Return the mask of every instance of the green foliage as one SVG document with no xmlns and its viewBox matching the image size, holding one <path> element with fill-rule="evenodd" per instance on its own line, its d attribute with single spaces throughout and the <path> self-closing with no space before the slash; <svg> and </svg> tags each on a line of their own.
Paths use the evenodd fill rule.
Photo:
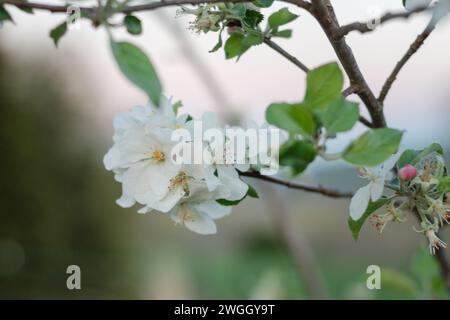
<svg viewBox="0 0 450 320">
<path fill-rule="evenodd" d="M 294 20 L 299 16 L 297 15 L 292 13 L 287 9 L 289 8 L 283 8 L 269 16 L 268 21 L 269 27 L 272 28 L 277 28 Z"/>
<path fill-rule="evenodd" d="M 369 217 L 369 216 L 377 210 L 385 205 L 389 200 L 389 199 L 384 197 L 374 202 L 370 201 L 366 210 L 359 220 L 354 221 L 350 216 L 348 219 L 348 225 L 352 233 L 353 238 L 356 240 L 359 238 L 359 234 L 362 227 L 365 222 Z"/>
<path fill-rule="evenodd" d="M 439 181 L 438 190 L 441 192 L 445 193 L 450 192 L 450 176 L 443 176 Z"/>
<path fill-rule="evenodd" d="M 259 196 L 256 190 L 250 185 L 248 185 L 248 189 L 246 195 L 243 197 L 241 199 L 232 201 L 233 200 L 220 199 L 216 200 L 216 202 L 224 206 L 236 206 L 246 198 L 248 197 L 255 198 L 259 198 Z"/>
<path fill-rule="evenodd" d="M 324 109 L 320 109 L 315 111 L 324 127 L 327 129 L 327 135 L 334 135 L 340 132 L 343 132 L 351 130 L 359 118 L 359 109 L 357 103 L 350 102 L 342 98 L 338 98 L 332 102 Z"/>
<path fill-rule="evenodd" d="M 362 135 L 350 144 L 345 150 L 343 154 L 343 159 L 350 163 L 360 166 L 374 166 L 380 164 L 386 160 L 397 151 L 402 137 L 403 132 L 395 129 L 387 128 L 381 128 L 377 129 L 374 129 L 367 132 Z"/>
<path fill-rule="evenodd" d="M 253 0 L 252 3 L 258 7 L 264 8 L 268 8 L 269 7 L 273 4 L 274 0 Z"/>
<path fill-rule="evenodd" d="M 419 150 L 408 149 L 403 152 L 399 159 L 397 163 L 398 164 L 398 168 L 401 168 L 407 164 L 415 165 L 416 164 L 424 157 L 433 152 L 436 152 L 442 155 L 443 155 L 443 149 L 441 145 L 437 143 L 433 143 L 425 149 Z"/>
<path fill-rule="evenodd" d="M 246 51 L 250 48 L 250 46 L 244 43 L 245 36 L 242 33 L 236 32 L 232 34 L 231 34 L 229 38 L 227 40 L 224 46 L 225 55 L 226 59 L 230 59 L 236 57 L 240 58 L 239 57 Z"/>
<path fill-rule="evenodd" d="M 156 72 L 151 62 L 144 52 L 133 44 L 126 42 L 115 42 L 111 40 L 111 48 L 115 59 L 122 73 L 133 83 L 147 93 L 150 98 L 156 106 L 158 106 L 161 93 L 161 85 Z"/>
<path fill-rule="evenodd" d="M 331 102 L 340 97 L 343 86 L 343 75 L 337 63 L 330 63 L 310 71 L 307 76 L 307 89 L 304 101 L 307 106 L 312 109 L 319 109 L 327 107 Z"/>
<path fill-rule="evenodd" d="M 140 19 L 139 20 L 136 16 L 130 15 L 126 15 L 124 18 L 123 22 L 126 27 L 127 31 L 131 34 L 136 35 L 138 35 L 142 33 L 142 25 Z"/>
<path fill-rule="evenodd" d="M 267 122 L 278 127 L 287 131 L 292 134 L 300 134 L 308 136 L 314 133 L 316 126 L 313 116 L 310 111 L 301 104 L 274 103 L 269 106 L 266 110 L 266 118 Z"/>
<path fill-rule="evenodd" d="M 63 22 L 54 28 L 50 31 L 49 36 L 52 38 L 56 48 L 61 38 L 66 34 L 67 30 L 67 24 L 65 20 Z"/>
<path fill-rule="evenodd" d="M 308 166 L 315 159 L 317 152 L 314 146 L 309 142 L 301 140 L 290 140 L 282 145 L 279 153 L 280 161 L 280 165 L 290 167 L 293 175 L 297 175 L 303 172 Z"/>
<path fill-rule="evenodd" d="M 11 16 L 7 10 L 6 10 L 2 4 L 0 4 L 0 22 L 7 21 L 9 21 L 13 22 L 13 20 Z"/>
<path fill-rule="evenodd" d="M 274 37 L 286 38 L 290 38 L 292 35 L 292 30 L 288 29 L 285 30 L 275 31 L 270 34 Z"/>
</svg>

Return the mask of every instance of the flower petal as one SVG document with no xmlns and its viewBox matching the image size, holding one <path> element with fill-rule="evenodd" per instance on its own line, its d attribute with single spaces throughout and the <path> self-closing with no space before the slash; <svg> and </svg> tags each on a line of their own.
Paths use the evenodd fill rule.
<svg viewBox="0 0 450 320">
<path fill-rule="evenodd" d="M 351 200 L 350 207 L 350 216 L 354 221 L 359 220 L 366 210 L 367 209 L 370 198 L 370 193 L 371 185 L 369 184 L 359 189 L 354 195 Z"/>
</svg>

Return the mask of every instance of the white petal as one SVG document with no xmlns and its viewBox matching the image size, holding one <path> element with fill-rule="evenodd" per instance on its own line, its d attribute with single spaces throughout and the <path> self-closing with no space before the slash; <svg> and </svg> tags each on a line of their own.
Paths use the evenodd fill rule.
<svg viewBox="0 0 450 320">
<path fill-rule="evenodd" d="M 367 209 L 370 197 L 370 188 L 371 188 L 370 184 L 366 186 L 359 189 L 354 195 L 351 200 L 350 207 L 350 217 L 355 221 L 359 219 L 363 215 L 366 210 Z"/>
<path fill-rule="evenodd" d="M 371 200 L 374 202 L 380 199 L 383 193 L 384 187 L 384 177 L 380 177 L 371 183 Z"/>
<path fill-rule="evenodd" d="M 179 209 L 171 211 L 171 216 L 174 221 L 183 225 L 190 230 L 197 233 L 205 235 L 210 234 L 216 234 L 217 230 L 216 226 L 213 220 L 207 215 L 203 213 L 196 211 L 191 205 L 187 204 L 182 204 Z"/>
<path fill-rule="evenodd" d="M 122 159 L 121 158 L 120 153 L 116 145 L 111 148 L 108 151 L 104 157 L 103 160 L 104 165 L 107 170 L 111 170 L 115 168 L 120 167 L 123 163 Z"/>
<path fill-rule="evenodd" d="M 131 197 L 125 194 L 124 194 L 120 197 L 122 198 L 117 199 L 116 202 L 120 207 L 124 208 L 128 208 L 132 207 L 135 203 L 135 200 Z"/>
<path fill-rule="evenodd" d="M 227 165 L 219 165 L 217 167 L 218 177 L 225 187 L 229 189 L 230 195 L 226 199 L 231 201 L 235 200 L 239 200 L 243 198 L 246 194 L 248 190 L 248 185 L 241 180 L 240 179 L 239 175 L 235 169 L 231 166 Z"/>
<path fill-rule="evenodd" d="M 231 209 L 232 210 L 230 206 L 223 206 L 213 200 L 209 201 L 205 201 L 195 205 L 195 208 L 199 211 L 206 214 L 213 219 L 219 219 L 231 213 Z"/>
<path fill-rule="evenodd" d="M 175 176 L 172 170 L 166 170 L 172 166 L 157 164 L 152 163 L 151 160 L 146 160 L 132 165 L 123 175 L 123 182 L 128 194 L 134 195 L 137 194 L 143 194 L 149 192 L 153 192 L 157 196 L 164 196 L 168 191 L 170 183 L 170 179 Z"/>
<path fill-rule="evenodd" d="M 393 155 L 382 164 L 383 172 L 385 174 L 389 172 L 393 169 L 401 154 L 399 153 Z"/>
</svg>

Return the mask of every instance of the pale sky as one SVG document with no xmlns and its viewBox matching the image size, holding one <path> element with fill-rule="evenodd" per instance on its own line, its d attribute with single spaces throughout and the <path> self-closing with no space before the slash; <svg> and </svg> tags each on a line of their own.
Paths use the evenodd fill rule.
<svg viewBox="0 0 450 320">
<path fill-rule="evenodd" d="M 88 88 L 95 102 L 91 110 L 101 126 L 110 133 L 113 114 L 146 102 L 146 96 L 127 81 L 116 66 L 111 54 L 106 33 L 102 28 L 95 30 L 86 22 L 82 23 L 80 29 L 71 31 L 61 40 L 59 48 L 55 49 L 48 33 L 51 28 L 64 20 L 64 15 L 53 15 L 40 10 L 33 16 L 11 8 L 16 25 L 7 24 L 0 31 L 5 51 L 19 59 L 28 59 L 32 55 L 39 55 L 64 72 L 73 80 L 77 88 Z M 389 124 L 394 127 L 407 130 L 402 147 L 425 145 L 435 140 L 447 145 L 450 131 L 448 109 L 450 98 L 450 19 L 441 23 L 422 48 L 402 71 L 386 101 L 385 107 Z M 179 24 L 200 58 L 208 67 L 219 83 L 224 93 L 232 104 L 231 108 L 248 117 L 262 122 L 265 108 L 274 101 L 299 101 L 303 98 L 305 86 L 305 74 L 269 48 L 262 45 L 251 49 L 237 62 L 224 59 L 223 50 L 215 53 L 208 53 L 217 40 L 217 34 L 197 35 L 186 29 L 190 18 L 174 18 L 176 7 L 163 9 L 166 16 L 174 23 Z M 184 102 L 184 112 L 198 116 L 205 111 L 213 111 L 218 108 L 171 33 L 158 17 L 162 10 L 137 14 L 143 20 L 144 34 L 135 38 L 119 30 L 114 32 L 115 38 L 136 43 L 150 56 L 158 71 L 166 94 Z M 352 34 L 347 38 L 367 80 L 377 95 L 383 83 L 395 64 L 427 23 L 427 15 L 416 16 L 412 19 L 388 23 L 369 35 Z M 307 13 L 290 5 L 291 10 L 300 14 L 300 18 L 288 25 L 294 30 L 292 40 L 277 39 L 277 43 L 310 67 L 336 60 L 335 54 L 318 25 Z M 334 5 L 341 24 L 357 20 L 366 21 L 373 9 L 381 12 L 402 10 L 401 0 L 334 0 Z M 278 2 L 274 7 L 263 12 L 269 12 L 287 5 Z M 342 142 L 348 141 L 348 135 L 344 135 L 336 144 L 339 149 Z"/>
</svg>

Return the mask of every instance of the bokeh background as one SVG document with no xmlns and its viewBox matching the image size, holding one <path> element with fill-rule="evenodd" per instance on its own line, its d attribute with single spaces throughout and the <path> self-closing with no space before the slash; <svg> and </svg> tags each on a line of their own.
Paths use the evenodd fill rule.
<svg viewBox="0 0 450 320">
<path fill-rule="evenodd" d="M 313 297 L 306 282 L 317 275 L 329 297 L 342 299 L 359 298 L 387 299 L 396 298 L 447 298 L 437 280 L 438 268 L 426 252 L 424 239 L 411 230 L 412 218 L 408 223 L 388 225 L 380 237 L 369 224 L 363 228 L 360 240 L 355 244 L 347 227 L 348 201 L 331 199 L 250 181 L 260 193 L 261 200 L 248 199 L 234 209 L 233 214 L 219 221 L 217 236 L 199 236 L 173 224 L 168 217 L 158 214 L 138 215 L 135 210 L 116 207 L 114 200 L 120 196 L 120 186 L 103 167 L 102 158 L 112 142 L 112 119 L 116 113 L 146 103 L 146 97 L 123 77 L 113 60 L 104 28 L 94 29 L 86 22 L 67 34 L 56 49 L 48 35 L 50 29 L 65 19 L 64 15 L 53 15 L 39 10 L 33 16 L 9 7 L 16 24 L 3 24 L 0 33 L 0 298 L 128 299 L 205 298 L 219 299 L 286 298 L 300 299 Z M 189 17 L 175 18 L 176 7 L 138 14 L 143 22 L 144 34 L 133 38 L 121 30 L 114 31 L 115 38 L 131 40 L 145 50 L 157 67 L 166 94 L 184 102 L 184 111 L 199 117 L 204 111 L 216 111 L 227 117 L 248 117 L 262 122 L 265 108 L 274 101 L 294 102 L 303 99 L 305 75 L 269 48 L 261 46 L 252 49 L 238 62 L 225 60 L 223 52 L 208 53 L 217 40 L 217 34 L 197 35 L 187 29 Z M 386 114 L 390 126 L 406 130 L 402 148 L 420 148 L 436 141 L 444 145 L 449 155 L 450 21 L 444 21 L 401 73 L 386 101 Z M 422 15 L 409 20 L 389 23 L 370 35 L 350 34 L 348 40 L 370 85 L 378 92 L 389 72 L 427 22 L 427 17 Z M 278 40 L 280 45 L 311 68 L 337 59 L 316 22 L 304 12 L 292 7 L 301 17 L 290 25 L 294 30 L 292 40 Z M 363 183 L 353 169 L 342 162 L 326 163 L 318 161 L 300 178 L 304 182 L 353 191 Z M 335 0 L 333 4 L 342 23 L 367 19 L 373 11 L 402 10 L 401 0 Z M 306 260 L 299 266 L 287 250 L 279 231 L 279 214 L 288 224 Z M 366 267 L 372 264 L 379 265 L 383 271 L 382 290 L 366 290 Z M 66 267 L 74 263 L 82 269 L 82 290 L 69 291 L 66 287 Z M 359 126 L 355 132 L 343 135 L 330 145 L 331 150 L 338 150 L 365 128 Z M 447 229 L 443 239 L 450 242 L 450 233 Z M 278 2 L 267 13 L 283 6 Z"/>
</svg>

